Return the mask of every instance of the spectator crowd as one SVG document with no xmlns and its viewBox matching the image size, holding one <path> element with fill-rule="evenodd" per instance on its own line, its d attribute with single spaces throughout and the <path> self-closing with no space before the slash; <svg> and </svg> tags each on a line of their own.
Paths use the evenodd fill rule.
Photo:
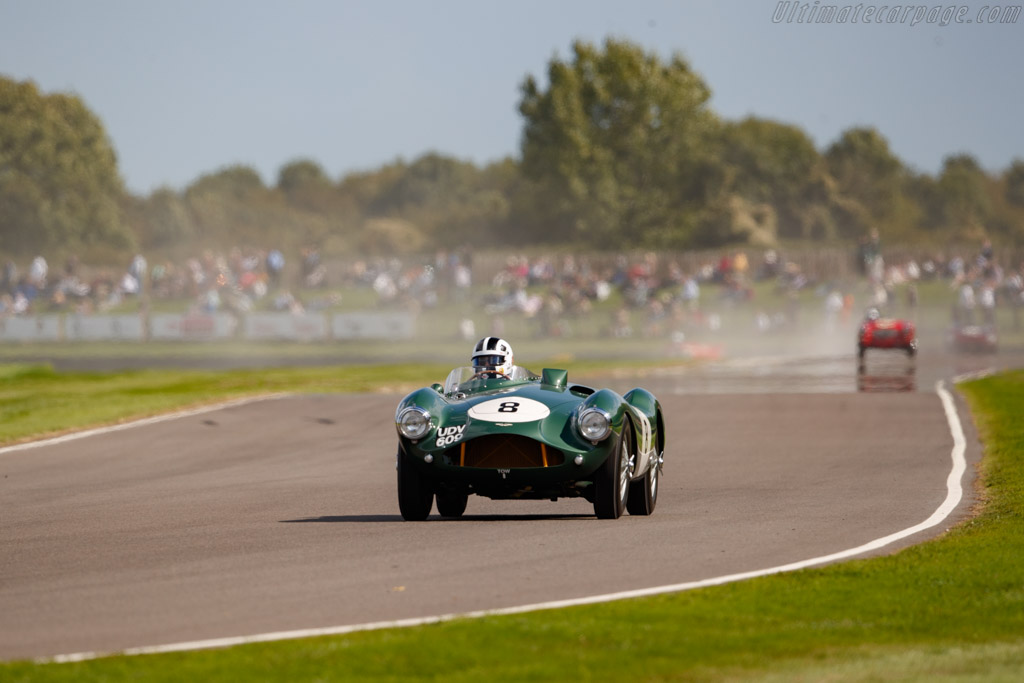
<svg viewBox="0 0 1024 683">
<path fill-rule="evenodd" d="M 220 253 L 209 250 L 177 262 L 136 255 L 121 269 L 86 267 L 73 256 L 55 270 L 41 254 L 22 267 L 8 259 L 0 276 L 0 317 L 58 312 L 97 313 L 134 307 L 179 306 L 193 312 L 272 310 L 298 313 L 339 307 L 343 291 L 362 290 L 368 307 L 402 307 L 422 312 L 443 305 L 457 305 L 461 317 L 458 333 L 468 338 L 476 336 L 474 319 L 486 318 L 491 332 L 499 335 L 512 316 L 529 321 L 539 337 L 568 337 L 578 334 L 579 322 L 603 315 L 599 334 L 620 338 L 637 336 L 680 340 L 696 331 L 716 332 L 729 308 L 749 311 L 749 331 L 764 334 L 799 327 L 808 296 L 821 302 L 820 319 L 827 329 L 837 329 L 855 317 L 854 309 L 877 305 L 891 311 L 914 312 L 919 282 L 943 279 L 950 285 L 953 322 L 994 322 L 996 305 L 1010 305 L 1016 318 L 1024 302 L 1024 265 L 1004 271 L 987 240 L 973 256 L 934 257 L 886 263 L 876 232 L 858 246 L 850 278 L 838 271 L 812 272 L 770 248 L 751 259 L 746 249 L 722 253 L 714 258 L 654 253 L 542 256 L 508 255 L 498 262 L 490 255 L 482 266 L 470 250 L 440 251 L 428 259 L 374 258 L 325 265 L 318 249 L 309 246 L 292 255 L 277 249 L 238 247 Z"/>
</svg>

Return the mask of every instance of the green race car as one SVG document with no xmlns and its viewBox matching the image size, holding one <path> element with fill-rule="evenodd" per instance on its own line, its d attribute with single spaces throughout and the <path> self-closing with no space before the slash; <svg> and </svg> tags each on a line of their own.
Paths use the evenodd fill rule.
<svg viewBox="0 0 1024 683">
<path fill-rule="evenodd" d="M 664 460 L 665 432 L 661 406 L 653 394 L 637 387 L 622 396 L 608 389 L 597 389 L 570 383 L 566 370 L 546 369 L 539 376 L 519 366 L 504 366 L 500 372 L 478 365 L 453 369 L 445 382 L 414 391 L 399 402 L 395 418 L 399 439 L 397 459 L 399 509 L 405 520 L 425 520 L 429 515 L 436 497 L 438 511 L 442 517 L 459 517 L 464 513 L 470 493 L 493 499 L 554 499 L 580 496 L 592 502 L 598 518 L 616 519 L 626 510 L 635 515 L 650 515 L 655 507 Z"/>
</svg>

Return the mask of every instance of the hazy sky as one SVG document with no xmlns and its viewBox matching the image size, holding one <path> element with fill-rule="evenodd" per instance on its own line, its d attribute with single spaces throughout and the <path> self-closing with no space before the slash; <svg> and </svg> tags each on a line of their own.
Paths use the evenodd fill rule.
<svg viewBox="0 0 1024 683">
<path fill-rule="evenodd" d="M 792 6 L 773 1 L 595 0 L 431 0 L 281 0 L 0 0 L 0 75 L 36 82 L 44 92 L 74 92 L 101 118 L 118 154 L 121 172 L 132 192 L 145 193 L 165 184 L 179 190 L 203 174 L 237 162 L 255 167 L 271 185 L 283 163 L 311 157 L 335 178 L 354 170 L 372 169 L 400 157 L 409 160 L 431 150 L 481 163 L 518 153 L 522 121 L 517 111 L 518 87 L 527 73 L 543 78 L 549 60 L 556 54 L 565 59 L 574 38 L 600 42 L 609 36 L 628 39 L 667 57 L 679 51 L 712 88 L 712 109 L 730 120 L 753 114 L 798 125 L 823 149 L 851 125 L 877 126 L 898 156 L 917 170 L 935 173 L 949 153 L 969 152 L 993 172 L 1024 156 L 1024 13 L 1012 24 L 977 23 L 978 15 L 989 3 L 919 7 L 962 9 L 961 23 L 930 23 L 908 5 L 887 6 L 882 24 L 863 21 L 871 5 L 825 1 L 847 11 L 845 24 L 787 21 Z"/>
</svg>

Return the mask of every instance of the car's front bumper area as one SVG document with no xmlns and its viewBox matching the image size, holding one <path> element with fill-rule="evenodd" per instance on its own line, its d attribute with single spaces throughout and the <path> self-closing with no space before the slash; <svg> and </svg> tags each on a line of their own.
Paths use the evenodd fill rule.
<svg viewBox="0 0 1024 683">
<path fill-rule="evenodd" d="M 864 335 L 859 342 L 861 347 L 883 349 L 887 348 L 896 349 L 905 349 L 916 345 L 915 337 L 912 335 L 876 335 Z"/>
<path fill-rule="evenodd" d="M 975 338 L 960 338 L 954 341 L 955 350 L 978 353 L 993 352 L 997 350 L 997 345 L 996 341 L 992 341 L 984 338 Z"/>
<path fill-rule="evenodd" d="M 526 498 L 589 497 L 592 492 L 591 484 L 594 473 L 605 461 L 618 439 L 612 436 L 591 449 L 584 451 L 555 446 L 546 442 L 515 434 L 488 434 L 460 442 L 446 449 L 426 451 L 402 438 L 402 446 L 411 457 L 412 464 L 437 485 L 497 499 Z"/>
</svg>

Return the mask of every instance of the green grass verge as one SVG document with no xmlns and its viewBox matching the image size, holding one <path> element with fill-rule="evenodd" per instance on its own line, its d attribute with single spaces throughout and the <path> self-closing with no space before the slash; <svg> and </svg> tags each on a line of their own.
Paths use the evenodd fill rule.
<svg viewBox="0 0 1024 683">
<path fill-rule="evenodd" d="M 361 392 L 423 384 L 431 368 L 420 365 L 388 366 L 365 366 L 223 371 L 219 372 L 150 370 L 110 373 L 56 372 L 47 365 L 0 365 L 0 444 L 16 442 L 28 438 L 157 414 L 172 409 L 205 404 L 239 397 L 279 392 Z"/>
<path fill-rule="evenodd" d="M 60 342 L 41 344 L 0 344 L 0 363 L 15 363 L 78 360 L 85 362 L 127 358 L 144 360 L 143 366 L 197 366 L 207 362 L 211 368 L 219 361 L 229 361 L 236 367 L 268 367 L 300 364 L 375 364 L 386 365 L 416 362 L 427 362 L 449 367 L 468 362 L 473 342 L 450 338 L 436 339 L 427 338 L 406 341 L 382 341 L 289 343 L 226 341 L 219 342 L 77 343 Z M 510 335 L 519 363 L 534 368 L 545 362 L 575 363 L 608 360 L 627 361 L 627 365 L 635 361 L 663 361 L 670 357 L 668 341 L 639 338 L 621 339 L 521 339 Z"/>
<path fill-rule="evenodd" d="M 832 680 L 855 681 L 896 680 L 1018 681 L 1024 669 L 1024 498 L 1024 420 L 1024 372 L 1019 371 L 963 384 L 987 450 L 981 475 L 985 504 L 979 515 L 937 540 L 888 556 L 666 596 L 512 616 L 458 621 L 422 627 L 236 647 L 224 650 L 113 658 L 66 664 L 9 663 L 0 665 L 0 679 L 12 681 L 231 680 L 302 681 L 327 680 L 387 681 L 410 680 L 476 681 L 481 680 Z"/>
<path fill-rule="evenodd" d="M 325 367 L 271 368 L 216 371 L 149 370 L 106 373 L 80 372 L 57 372 L 47 365 L 0 365 L 0 445 L 67 431 L 154 415 L 174 409 L 202 405 L 241 397 L 282 392 L 301 393 L 350 393 L 387 392 L 402 394 L 434 382 L 442 382 L 451 368 L 440 364 L 408 363 L 384 365 L 347 364 Z M 567 369 L 578 382 L 596 374 L 606 374 L 622 369 L 641 374 L 646 367 L 663 367 L 674 363 L 652 360 L 575 360 L 564 356 L 540 361 L 535 367 L 558 367 Z M 689 361 L 679 360 L 673 364 L 684 364 Z"/>
</svg>

